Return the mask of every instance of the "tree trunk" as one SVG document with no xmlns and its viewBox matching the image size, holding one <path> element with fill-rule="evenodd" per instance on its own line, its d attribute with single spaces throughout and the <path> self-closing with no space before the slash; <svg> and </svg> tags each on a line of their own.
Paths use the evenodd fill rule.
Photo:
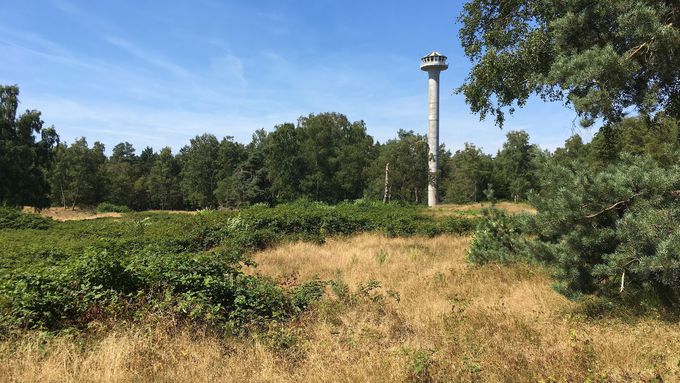
<svg viewBox="0 0 680 383">
<path fill-rule="evenodd" d="M 388 201 L 389 187 L 389 162 L 387 162 L 385 168 L 385 173 L 384 192 L 383 203 L 387 203 Z"/>
<path fill-rule="evenodd" d="M 61 197 L 64 210 L 66 209 L 67 205 L 64 189 L 63 181 L 59 183 L 60 187 Z"/>
<path fill-rule="evenodd" d="M 76 187 L 75 192 L 73 199 L 73 203 L 71 209 L 74 210 L 75 210 L 75 208 L 78 198 L 79 187 Z"/>
</svg>

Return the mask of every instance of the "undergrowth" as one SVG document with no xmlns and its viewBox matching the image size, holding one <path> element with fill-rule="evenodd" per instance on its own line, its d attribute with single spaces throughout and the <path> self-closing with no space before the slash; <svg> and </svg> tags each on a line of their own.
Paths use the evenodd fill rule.
<svg viewBox="0 0 680 383">
<path fill-rule="evenodd" d="M 3 209 L 1 217 L 4 225 L 0 233 L 0 325 L 2 330 L 85 328 L 91 321 L 138 320 L 149 314 L 169 315 L 180 321 L 198 323 L 236 333 L 262 328 L 270 323 L 287 321 L 303 312 L 323 294 L 326 283 L 313 280 L 294 288 L 284 288 L 267 277 L 246 275 L 241 266 L 253 264 L 248 254 L 283 241 L 303 240 L 321 243 L 327 236 L 346 235 L 368 231 L 381 231 L 390 236 L 425 235 L 431 236 L 446 233 L 467 233 L 475 227 L 476 221 L 462 218 L 437 219 L 420 215 L 418 207 L 366 203 L 346 203 L 334 206 L 308 202 L 300 202 L 275 207 L 257 206 L 234 212 L 204 210 L 193 216 L 167 213 L 129 213 L 119 220 L 103 220 L 52 222 L 39 217 Z"/>
<path fill-rule="evenodd" d="M 16 208 L 0 206 L 0 230 L 5 229 L 45 229 L 49 228 L 51 224 L 51 220 L 34 213 L 25 213 Z"/>
</svg>

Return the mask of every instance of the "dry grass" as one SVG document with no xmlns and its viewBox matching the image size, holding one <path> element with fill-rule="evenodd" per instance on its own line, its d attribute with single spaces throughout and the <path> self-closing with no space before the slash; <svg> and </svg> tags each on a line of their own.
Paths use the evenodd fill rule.
<svg viewBox="0 0 680 383">
<path fill-rule="evenodd" d="M 153 213 L 161 213 L 178 214 L 191 215 L 195 215 L 199 212 L 196 210 L 147 210 L 144 212 Z"/>
<path fill-rule="evenodd" d="M 469 238 L 446 236 L 434 238 L 389 239 L 379 235 L 366 234 L 346 239 L 333 239 L 323 246 L 295 242 L 255 255 L 259 268 L 249 271 L 265 274 L 292 285 L 315 277 L 344 281 L 355 294 L 353 299 L 339 299 L 330 293 L 310 314 L 293 324 L 247 339 L 223 339 L 167 324 L 112 330 L 80 341 L 63 336 L 45 342 L 33 335 L 0 344 L 0 381 L 76 382 L 189 381 L 256 382 L 377 382 L 422 381 L 557 382 L 596 381 L 611 382 L 652 381 L 659 374 L 667 382 L 680 381 L 680 325 L 647 318 L 633 321 L 588 319 L 575 314 L 576 305 L 550 289 L 550 280 L 542 270 L 528 266 L 496 267 L 471 267 L 464 261 Z M 356 293 L 370 279 L 381 281 L 380 289 Z"/>
<path fill-rule="evenodd" d="M 103 218 L 118 218 L 123 217 L 121 213 L 112 212 L 104 213 L 97 213 L 93 210 L 80 208 L 76 207 L 75 209 L 59 207 L 52 207 L 47 209 L 43 209 L 39 212 L 42 216 L 51 218 L 58 221 L 87 220 Z M 32 212 L 35 210 L 34 209 L 26 206 L 23 211 Z"/>
<path fill-rule="evenodd" d="M 467 215 L 479 215 L 482 208 L 491 207 L 491 203 L 472 203 L 470 204 L 445 204 L 423 210 L 423 214 L 436 217 L 443 217 Z M 504 210 L 509 213 L 534 213 L 537 211 L 532 207 L 525 203 L 501 202 L 494 205 L 497 208 Z"/>
<path fill-rule="evenodd" d="M 43 216 L 51 218 L 58 221 L 87 220 L 103 218 L 121 218 L 123 214 L 115 212 L 98 213 L 91 209 L 76 207 L 77 208 L 50 207 L 52 208 L 43 209 L 38 212 Z M 171 210 L 148 210 L 149 213 L 159 213 L 180 214 L 193 215 L 197 214 L 197 211 Z M 23 211 L 32 213 L 36 210 L 31 207 L 24 207 Z"/>
</svg>

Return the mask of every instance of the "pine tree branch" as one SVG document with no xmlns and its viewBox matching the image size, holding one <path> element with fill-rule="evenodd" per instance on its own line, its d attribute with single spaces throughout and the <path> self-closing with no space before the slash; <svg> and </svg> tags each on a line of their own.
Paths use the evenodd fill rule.
<svg viewBox="0 0 680 383">
<path fill-rule="evenodd" d="M 644 192 L 640 192 L 633 195 L 629 198 L 625 200 L 619 201 L 612 205 L 599 211 L 599 212 L 585 216 L 587 219 L 594 218 L 609 211 L 620 208 L 620 207 L 625 205 L 629 203 L 632 199 L 641 195 L 645 193 Z"/>
<path fill-rule="evenodd" d="M 628 55 L 628 59 L 632 59 L 640 50 L 646 46 L 648 46 L 647 42 L 641 44 L 637 47 Z"/>
<path fill-rule="evenodd" d="M 650 46 L 655 40 L 656 36 L 654 36 L 647 42 L 645 42 L 636 47 L 633 51 L 633 52 L 628 55 L 628 59 L 632 59 L 642 48 L 647 47 L 648 52 L 650 48 Z M 663 26 L 663 28 L 671 28 L 673 27 L 673 23 L 671 22 Z"/>
</svg>

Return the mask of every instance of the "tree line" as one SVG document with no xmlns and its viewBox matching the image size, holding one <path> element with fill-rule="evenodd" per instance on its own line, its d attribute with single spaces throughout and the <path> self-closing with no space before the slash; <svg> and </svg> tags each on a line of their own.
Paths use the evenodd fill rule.
<svg viewBox="0 0 680 383">
<path fill-rule="evenodd" d="M 303 198 L 331 203 L 362 198 L 423 204 L 428 182 L 426 136 L 400 129 L 396 137 L 383 143 L 377 142 L 368 134 L 364 121 L 351 121 L 340 113 L 312 114 L 299 118 L 297 122 L 277 125 L 272 131 L 257 130 L 248 144 L 239 143 L 229 136 L 220 139 L 211 134 L 198 135 L 176 153 L 167 146 L 156 152 L 148 146 L 139 152 L 128 142 L 118 143 L 107 157 L 103 143 L 94 142 L 91 146 L 83 136 L 71 143 L 61 142 L 54 127 L 45 127 L 39 111 L 29 110 L 17 117 L 18 91 L 17 86 L 4 86 L 0 88 L 2 118 L 0 122 L 0 200 L 2 204 L 44 207 L 52 205 L 67 207 L 94 206 L 102 202 L 126 206 L 134 210 L 163 209 L 235 208 L 258 203 L 274 204 Z M 525 200 L 531 190 L 540 191 L 539 174 L 548 162 L 580 164 L 596 171 L 615 161 L 621 153 L 647 153 L 666 166 L 677 163 L 680 138 L 677 121 L 669 117 L 653 124 L 641 117 L 633 117 L 603 127 L 590 143 L 584 143 L 580 136 L 574 135 L 552 153 L 531 143 L 528 133 L 521 131 L 508 131 L 506 142 L 494 156 L 469 143 L 453 153 L 442 144 L 440 148 L 440 201 L 447 203 L 465 203 L 496 199 Z"/>
</svg>

